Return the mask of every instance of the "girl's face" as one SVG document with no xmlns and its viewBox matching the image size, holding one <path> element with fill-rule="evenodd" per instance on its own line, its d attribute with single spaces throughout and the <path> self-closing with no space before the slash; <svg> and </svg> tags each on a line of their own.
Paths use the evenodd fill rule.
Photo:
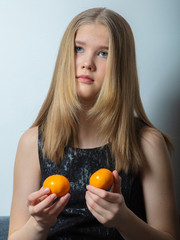
<svg viewBox="0 0 180 240">
<path fill-rule="evenodd" d="M 76 80 L 76 84 L 77 94 L 81 101 L 85 103 L 92 103 L 95 99 L 101 88 L 105 77 L 107 61 L 109 45 L 109 34 L 107 29 L 104 25 L 96 23 L 97 24 L 89 24 L 81 26 L 78 30 L 75 39 L 75 64 Z"/>
</svg>

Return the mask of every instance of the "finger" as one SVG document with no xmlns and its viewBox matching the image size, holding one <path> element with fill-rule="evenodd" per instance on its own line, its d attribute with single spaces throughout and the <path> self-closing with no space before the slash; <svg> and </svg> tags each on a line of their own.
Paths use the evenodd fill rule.
<svg viewBox="0 0 180 240">
<path fill-rule="evenodd" d="M 60 214 L 67 204 L 71 196 L 68 192 L 67 194 L 62 197 L 53 204 L 49 209 L 49 213 L 51 214 L 55 214 L 57 216 Z"/>
<path fill-rule="evenodd" d="M 90 193 L 94 194 L 94 198 L 98 197 L 107 201 L 110 202 L 114 203 L 119 202 L 119 193 L 109 192 L 105 190 L 94 187 L 94 186 L 89 185 L 85 187 L 87 188 L 87 189 Z"/>
<path fill-rule="evenodd" d="M 119 193 L 121 194 L 121 178 L 116 170 L 115 170 L 111 173 L 113 173 L 114 181 L 112 186 L 110 192 Z"/>
<path fill-rule="evenodd" d="M 46 210 L 52 205 L 53 201 L 57 198 L 57 195 L 56 194 L 52 194 L 50 195 L 45 199 L 36 205 L 32 208 L 31 212 L 32 216 L 33 214 L 37 214 L 37 213 L 45 211 L 46 208 Z"/>
<path fill-rule="evenodd" d="M 44 199 L 48 197 L 48 195 L 43 195 L 45 196 L 40 197 L 38 201 L 40 202 L 44 200 Z"/>
<path fill-rule="evenodd" d="M 102 198 L 98 196 L 97 195 L 92 193 L 88 191 L 87 191 L 85 196 L 86 202 L 87 205 L 91 206 L 91 208 L 95 209 L 101 207 L 104 209 L 107 209 L 108 208 L 107 205 L 109 202 L 108 202 Z"/>
<path fill-rule="evenodd" d="M 105 224 L 105 222 L 106 218 L 109 213 L 105 208 L 104 210 L 101 206 L 97 206 L 97 207 L 91 205 L 91 203 L 86 203 L 89 210 L 97 220 L 103 224 Z"/>
<path fill-rule="evenodd" d="M 37 191 L 30 194 L 27 200 L 27 205 L 35 205 L 38 201 L 38 199 L 50 193 L 50 189 L 48 188 L 41 188 L 41 189 Z"/>
</svg>

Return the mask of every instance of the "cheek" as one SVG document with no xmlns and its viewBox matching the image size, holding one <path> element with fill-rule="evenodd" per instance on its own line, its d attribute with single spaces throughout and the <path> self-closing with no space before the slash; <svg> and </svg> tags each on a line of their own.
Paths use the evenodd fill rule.
<svg viewBox="0 0 180 240">
<path fill-rule="evenodd" d="M 76 73 L 78 68 L 79 62 L 78 64 L 78 59 L 75 55 L 74 62 L 75 67 L 75 71 Z"/>
<path fill-rule="evenodd" d="M 106 72 L 106 64 L 102 64 L 101 67 L 101 74 L 103 78 L 104 79 Z"/>
</svg>

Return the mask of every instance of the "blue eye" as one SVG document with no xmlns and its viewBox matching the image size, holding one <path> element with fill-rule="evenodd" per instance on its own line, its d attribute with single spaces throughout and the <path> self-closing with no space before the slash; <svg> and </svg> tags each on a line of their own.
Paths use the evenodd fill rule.
<svg viewBox="0 0 180 240">
<path fill-rule="evenodd" d="M 99 56 L 106 58 L 107 58 L 108 54 L 107 52 L 101 52 L 100 51 Z"/>
<path fill-rule="evenodd" d="M 76 48 L 75 46 L 75 52 L 79 53 L 77 52 L 83 52 L 83 48 L 77 46 Z"/>
</svg>

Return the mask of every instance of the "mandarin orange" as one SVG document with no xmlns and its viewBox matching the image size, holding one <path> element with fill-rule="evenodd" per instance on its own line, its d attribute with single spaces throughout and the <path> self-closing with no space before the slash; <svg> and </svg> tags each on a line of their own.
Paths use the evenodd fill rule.
<svg viewBox="0 0 180 240">
<path fill-rule="evenodd" d="M 69 192 L 70 188 L 70 183 L 68 179 L 64 176 L 60 175 L 56 174 L 58 175 L 52 175 L 45 179 L 44 183 L 43 184 L 43 188 L 50 188 L 51 192 L 51 193 L 55 193 L 58 197 L 64 196 L 65 194 Z"/>
<path fill-rule="evenodd" d="M 105 190 L 109 188 L 113 183 L 114 180 L 113 175 L 111 171 L 105 168 L 101 168 L 91 175 L 90 179 L 89 184 L 95 187 L 100 188 Z"/>
</svg>

